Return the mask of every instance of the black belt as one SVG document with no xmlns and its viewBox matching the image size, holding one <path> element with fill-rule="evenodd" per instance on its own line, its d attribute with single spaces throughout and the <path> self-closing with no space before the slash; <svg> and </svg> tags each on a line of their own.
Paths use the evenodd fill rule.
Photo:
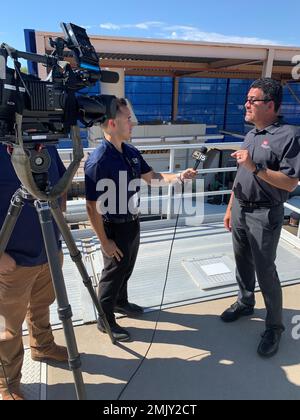
<svg viewBox="0 0 300 420">
<path fill-rule="evenodd" d="M 126 215 L 128 216 L 120 217 L 110 217 L 109 219 L 105 218 L 104 217 L 104 222 L 107 223 L 116 224 L 120 224 L 133 222 L 137 220 L 138 220 L 139 216 L 137 215 Z"/>
<path fill-rule="evenodd" d="M 271 208 L 276 207 L 280 204 L 279 203 L 261 202 L 255 202 L 240 200 L 238 200 L 241 207 L 244 208 L 256 209 L 265 208 Z"/>
</svg>

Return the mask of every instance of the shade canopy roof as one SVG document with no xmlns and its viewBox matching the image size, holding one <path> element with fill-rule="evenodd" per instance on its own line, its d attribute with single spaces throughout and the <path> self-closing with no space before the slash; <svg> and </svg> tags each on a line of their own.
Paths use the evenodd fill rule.
<svg viewBox="0 0 300 420">
<path fill-rule="evenodd" d="M 95 36 L 90 34 L 90 39 L 98 54 L 101 67 L 116 68 L 124 68 L 126 75 L 160 76 L 181 77 L 226 78 L 253 79 L 265 74 L 280 80 L 293 80 L 292 71 L 295 66 L 293 62 L 294 57 L 299 56 L 300 62 L 300 47 L 288 47 L 272 45 L 260 45 L 230 44 L 182 41 Z M 51 48 L 49 42 L 50 37 L 54 38 L 63 35 L 59 33 L 35 32 L 37 50 L 39 54 L 51 53 Z"/>
</svg>

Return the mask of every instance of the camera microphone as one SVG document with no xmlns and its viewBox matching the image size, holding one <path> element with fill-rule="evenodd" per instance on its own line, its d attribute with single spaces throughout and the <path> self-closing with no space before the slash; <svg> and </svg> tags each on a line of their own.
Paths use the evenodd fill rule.
<svg viewBox="0 0 300 420">
<path fill-rule="evenodd" d="M 88 74 L 88 78 L 90 82 L 95 84 L 96 83 L 99 81 L 103 82 L 104 83 L 118 83 L 119 79 L 119 74 L 116 72 L 109 71 L 105 70 L 102 70 L 98 72 L 92 72 Z"/>
<path fill-rule="evenodd" d="M 195 163 L 193 169 L 196 170 L 197 170 L 201 162 L 205 162 L 207 158 L 207 155 L 208 149 L 204 146 L 203 145 L 200 149 L 200 150 L 194 152 L 192 156 L 195 160 Z"/>
<path fill-rule="evenodd" d="M 119 79 L 119 74 L 116 72 L 101 70 L 100 77 L 100 81 L 104 83 L 118 83 Z"/>
</svg>

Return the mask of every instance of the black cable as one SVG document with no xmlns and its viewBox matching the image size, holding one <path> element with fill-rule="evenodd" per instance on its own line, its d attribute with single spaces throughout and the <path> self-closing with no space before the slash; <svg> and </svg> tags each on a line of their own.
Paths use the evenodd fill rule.
<svg viewBox="0 0 300 420">
<path fill-rule="evenodd" d="M 29 97 L 31 97 L 31 94 L 27 87 L 27 86 L 22 76 L 22 74 L 18 66 L 18 63 L 20 63 L 16 60 L 14 60 L 14 63 L 15 69 L 23 85 L 25 90 Z"/>
<path fill-rule="evenodd" d="M 15 399 L 11 391 L 10 392 L 10 388 L 8 382 L 8 377 L 6 373 L 5 366 L 4 368 L 4 363 L 1 358 L 0 356 L 0 364 L 3 371 L 4 377 L 6 383 L 7 389 L 12 399 L 12 400 L 16 400 Z"/>
<path fill-rule="evenodd" d="M 184 184 L 181 180 L 182 184 L 182 188 L 181 192 L 180 203 L 177 216 L 170 250 L 169 255 L 165 280 L 164 285 L 160 306 L 157 318 L 155 325 L 150 343 L 145 355 L 141 360 L 138 366 L 131 376 L 129 380 L 120 393 L 117 398 L 117 401 L 119 401 L 139 371 L 146 359 L 149 353 L 154 342 L 154 339 L 157 331 L 158 325 L 162 311 L 163 302 L 164 302 L 166 288 L 168 281 L 170 267 L 173 250 L 176 237 L 180 214 L 182 205 L 184 189 Z"/>
</svg>

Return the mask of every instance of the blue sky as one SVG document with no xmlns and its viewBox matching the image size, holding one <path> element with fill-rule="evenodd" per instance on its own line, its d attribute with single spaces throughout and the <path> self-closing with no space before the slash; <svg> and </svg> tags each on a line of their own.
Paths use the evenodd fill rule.
<svg viewBox="0 0 300 420">
<path fill-rule="evenodd" d="M 72 22 L 85 27 L 90 34 L 152 38 L 179 39 L 199 41 L 234 42 L 293 45 L 300 46 L 299 18 L 300 14 L 300 0 L 286 0 L 282 2 L 266 0 L 253 0 L 249 2 L 238 0 L 207 0 L 203 3 L 199 0 L 174 0 L 170 1 L 156 0 L 143 1 L 129 0 L 122 1 L 118 0 L 102 1 L 90 0 L 83 1 L 55 0 L 48 1 L 26 0 L 19 9 L 18 2 L 13 3 L 5 1 L 1 5 L 0 41 L 8 43 L 18 49 L 24 49 L 24 28 L 46 31 L 59 31 L 59 25 L 61 21 Z"/>
</svg>

